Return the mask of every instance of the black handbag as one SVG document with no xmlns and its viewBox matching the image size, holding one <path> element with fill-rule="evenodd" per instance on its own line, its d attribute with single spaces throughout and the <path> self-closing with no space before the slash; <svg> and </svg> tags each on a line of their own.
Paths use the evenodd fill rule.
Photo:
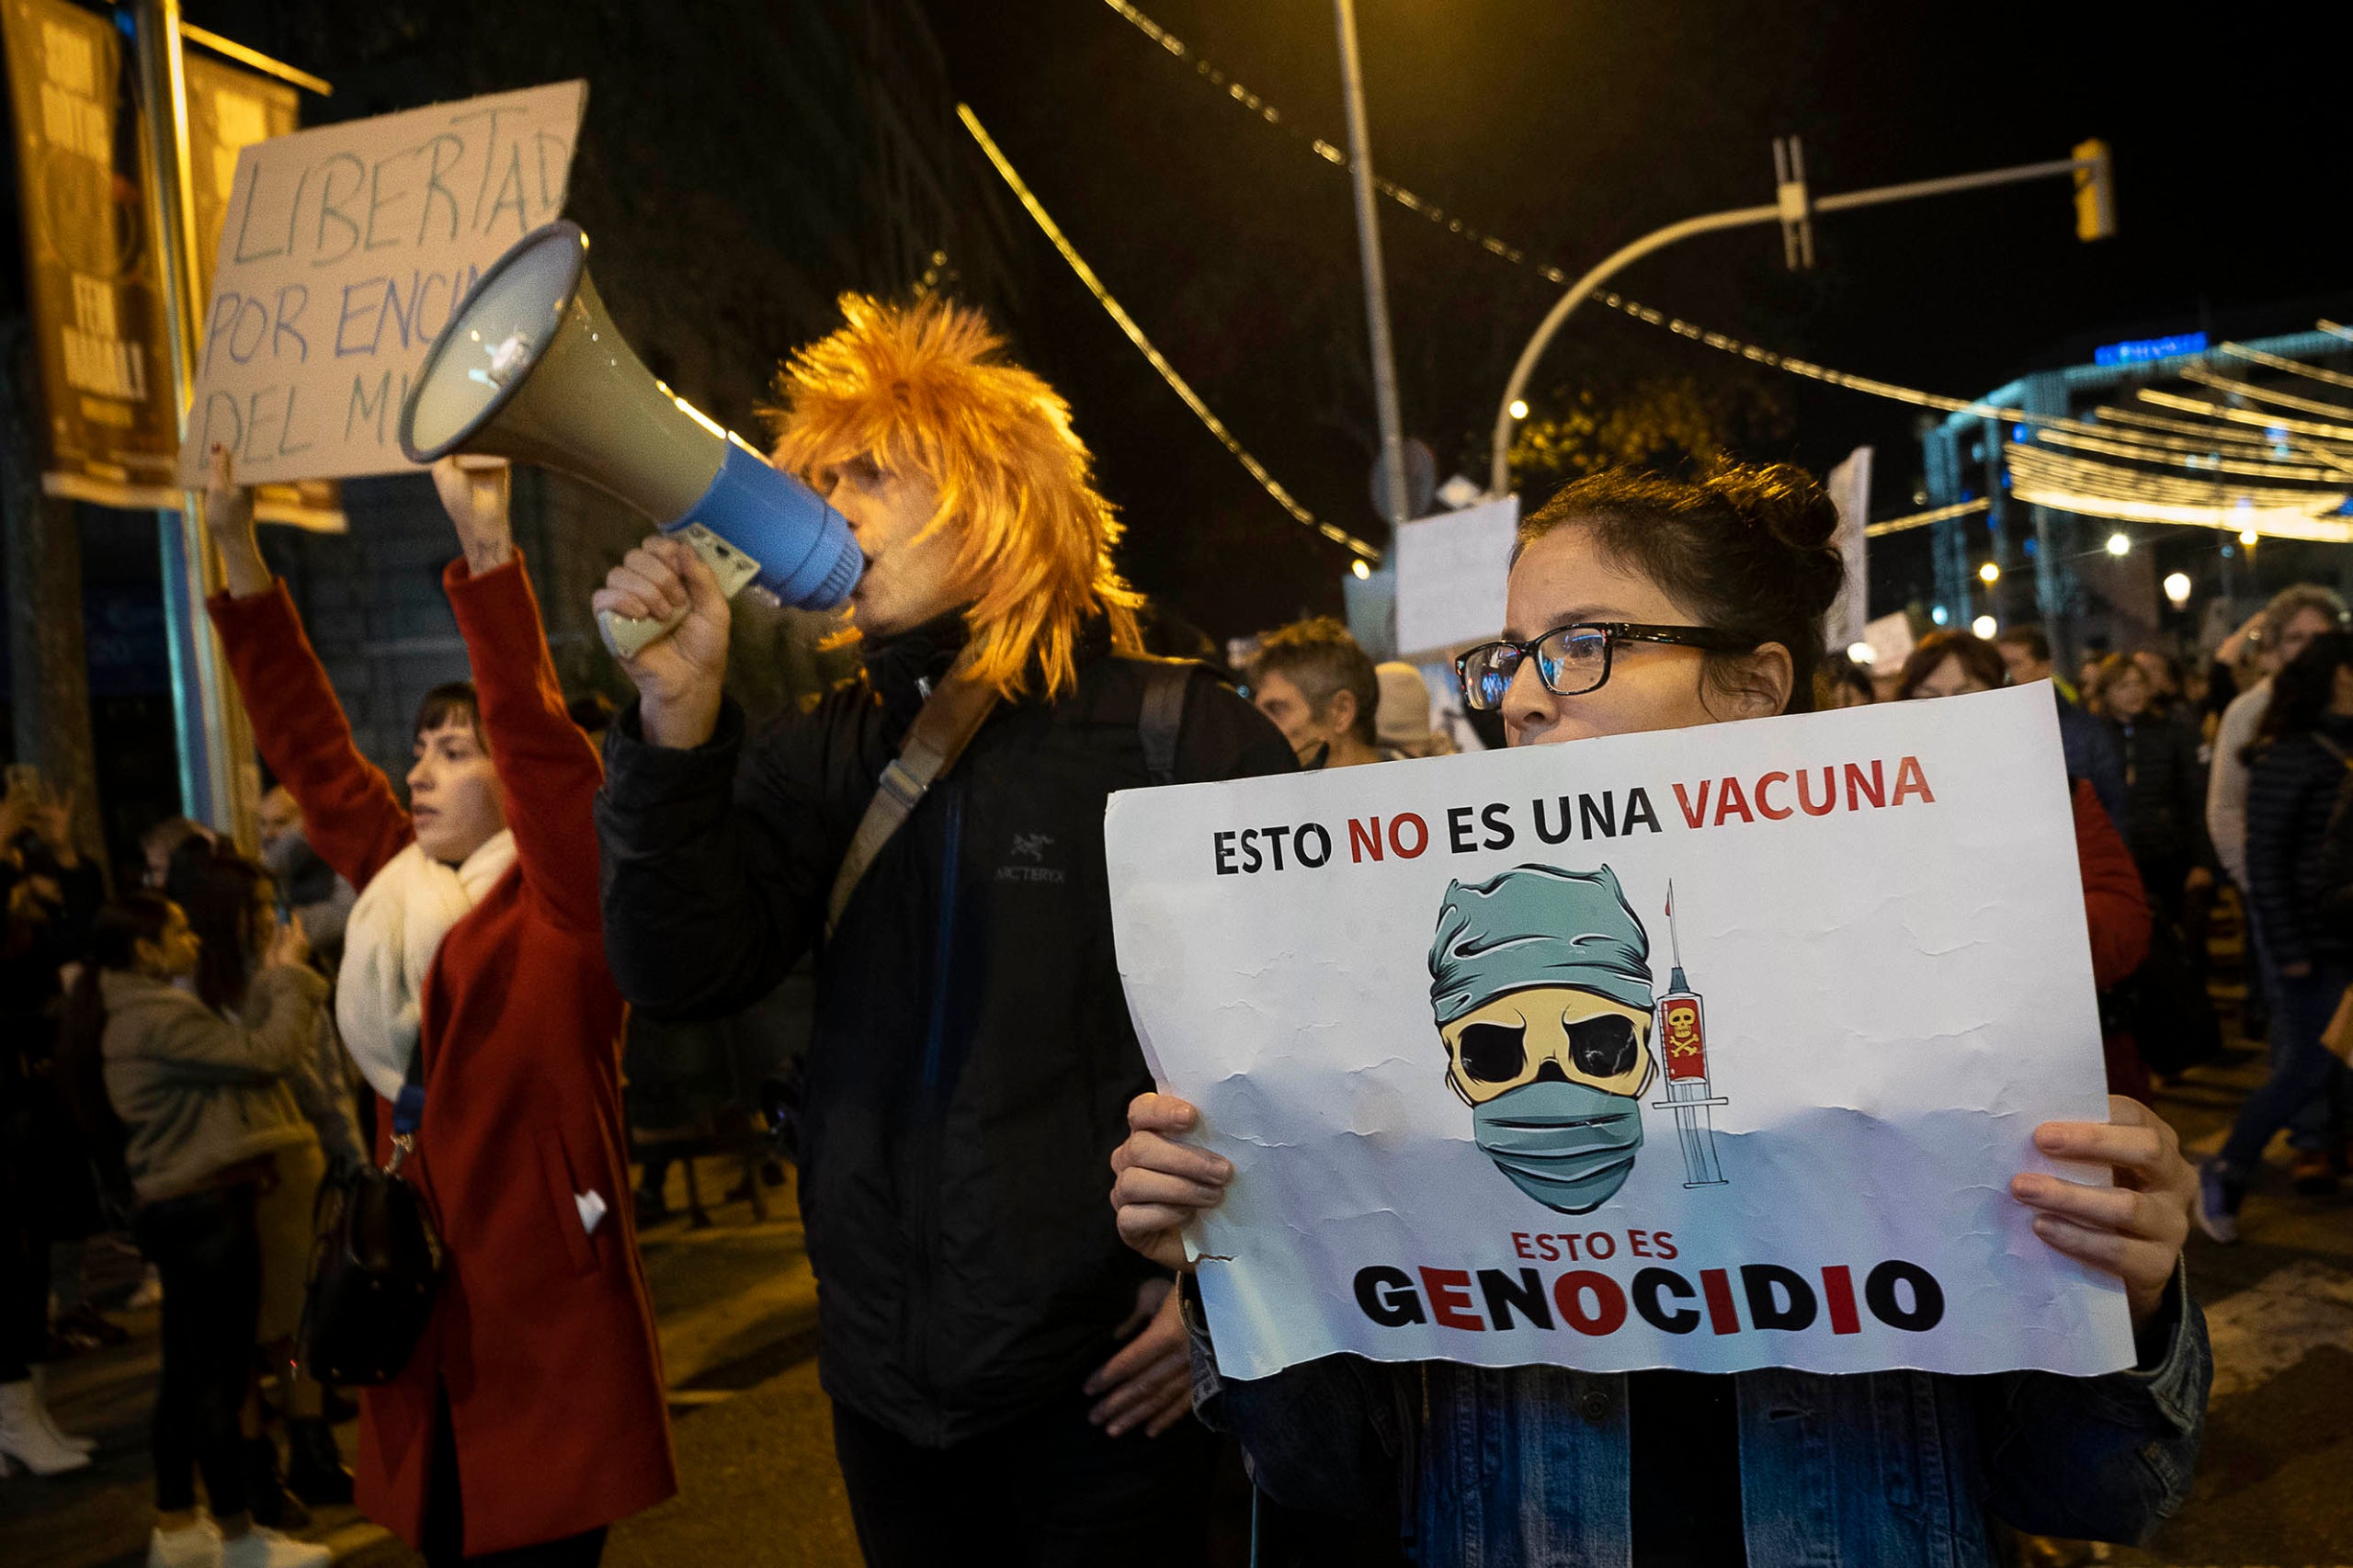
<svg viewBox="0 0 2353 1568">
<path fill-rule="evenodd" d="M 393 1108 L 392 1157 L 381 1171 L 371 1165 L 323 1181 L 318 1197 L 305 1300 L 298 1333 L 297 1355 L 306 1373 L 323 1383 L 350 1386 L 379 1385 L 394 1379 L 411 1356 L 428 1319 L 443 1266 L 443 1245 L 415 1188 L 399 1172 L 412 1150 L 423 1107 L 420 1047 L 411 1059 L 409 1078 Z"/>
</svg>

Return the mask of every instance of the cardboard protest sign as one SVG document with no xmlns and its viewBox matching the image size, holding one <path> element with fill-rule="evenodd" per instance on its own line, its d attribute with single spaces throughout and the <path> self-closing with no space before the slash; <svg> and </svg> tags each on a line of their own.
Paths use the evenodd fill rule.
<svg viewBox="0 0 2353 1568">
<path fill-rule="evenodd" d="M 1119 958 L 1136 1026 L 1157 1078 L 1201 1110 L 1203 1142 L 1237 1167 L 1225 1200 L 1190 1236 L 1222 1370 L 1246 1380 L 1326 1354 L 1635 1369 L 2109 1372 L 2135 1359 L 2121 1284 L 2051 1250 L 2006 1188 L 2016 1171 L 2058 1169 L 2029 1144 L 2040 1122 L 2108 1118 L 2082 891 L 2052 697 L 2040 686 L 1991 694 L 1115 796 L 1106 824 Z"/>
<path fill-rule="evenodd" d="M 1497 636 L 1503 624 L 1506 578 L 1518 518 L 1518 496 L 1506 496 L 1499 500 L 1406 523 L 1398 531 L 1393 551 L 1396 587 L 1396 646 L 1404 658 L 1447 652 L 1466 642 Z"/>
<path fill-rule="evenodd" d="M 187 439 L 179 454 L 178 482 L 200 487 L 214 442 L 231 448 L 240 479 L 249 483 L 399 472 L 410 467 L 398 444 L 397 417 L 414 371 L 476 276 L 517 239 L 561 214 L 586 85 L 574 81 L 277 136 L 243 149 L 221 223 Z"/>
</svg>

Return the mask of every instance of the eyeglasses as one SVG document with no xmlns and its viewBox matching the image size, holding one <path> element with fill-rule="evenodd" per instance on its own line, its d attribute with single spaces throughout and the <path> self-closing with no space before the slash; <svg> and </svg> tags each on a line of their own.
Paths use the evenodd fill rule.
<svg viewBox="0 0 2353 1568">
<path fill-rule="evenodd" d="M 1501 707 L 1522 661 L 1533 656 L 1542 685 L 1555 696 L 1577 696 L 1598 688 L 1609 678 L 1616 644 L 1634 642 L 1691 647 L 1715 652 L 1748 652 L 1752 642 L 1712 629 L 1618 622 L 1588 622 L 1560 626 L 1528 642 L 1500 641 L 1473 647 L 1456 659 L 1455 665 L 1466 706 L 1474 710 L 1492 711 Z"/>
</svg>

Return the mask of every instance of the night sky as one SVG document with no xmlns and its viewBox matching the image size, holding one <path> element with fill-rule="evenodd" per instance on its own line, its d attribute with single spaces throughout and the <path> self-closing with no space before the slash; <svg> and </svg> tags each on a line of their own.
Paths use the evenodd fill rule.
<svg viewBox="0 0 2353 1568">
<path fill-rule="evenodd" d="M 2082 137 L 2105 136 L 2116 153 L 2118 238 L 2081 244 L 2064 180 L 1820 219 L 1814 272 L 1789 275 L 1777 226 L 1700 238 L 1632 267 L 1614 287 L 1701 324 L 1841 368 L 1961 397 L 2027 370 L 2088 359 L 2094 343 L 2200 327 L 2247 337 L 2353 311 L 2353 283 L 2331 197 L 2350 141 L 2340 93 L 2312 62 L 2340 57 L 2344 40 L 2289 29 L 2279 9 L 2177 11 L 2168 7 L 1939 7 L 1827 0 L 1804 7 L 1697 0 L 1624 5 L 1492 0 L 1358 0 L 1376 170 L 1574 274 L 1647 230 L 1699 212 L 1772 199 L 1771 138 L 1802 134 L 1816 194 L 2064 156 Z M 1228 100 L 1098 0 L 931 0 L 952 81 L 1120 300 L 1242 439 L 1315 512 L 1381 541 L 1368 480 L 1376 442 L 1349 187 L 1344 174 Z M 1288 519 L 1165 389 L 1015 208 L 1029 289 L 1009 313 L 1022 355 L 1063 388 L 1133 530 L 1123 555 L 1138 583 L 1221 634 L 1336 607 L 1345 553 Z M 1382 201 L 1405 430 L 1483 478 L 1485 432 L 1513 358 L 1558 290 Z M 1879 447 L 1874 517 L 1910 511 L 1918 468 L 1912 409 L 1764 372 L 1591 305 L 1572 319 L 1535 379 L 1540 392 L 1626 370 L 1768 379 L 1791 415 L 1790 440 L 1743 455 L 1826 469 L 1859 443 Z M 1345 141 L 1332 6 L 1322 0 L 1147 0 L 1141 9 L 1313 135 Z M 1924 536 L 1908 536 L 1874 566 L 1878 611 L 1927 587 Z"/>
</svg>

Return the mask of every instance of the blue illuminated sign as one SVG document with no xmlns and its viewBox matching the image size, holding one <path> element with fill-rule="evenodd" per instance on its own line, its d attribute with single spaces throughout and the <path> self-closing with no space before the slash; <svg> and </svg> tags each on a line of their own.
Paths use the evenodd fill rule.
<svg viewBox="0 0 2353 1568">
<path fill-rule="evenodd" d="M 2209 336 L 2204 331 L 2141 340 L 2131 340 L 2097 347 L 2094 351 L 2094 363 L 2104 368 L 2142 363 L 2176 356 L 2204 352 L 2209 347 Z"/>
</svg>

